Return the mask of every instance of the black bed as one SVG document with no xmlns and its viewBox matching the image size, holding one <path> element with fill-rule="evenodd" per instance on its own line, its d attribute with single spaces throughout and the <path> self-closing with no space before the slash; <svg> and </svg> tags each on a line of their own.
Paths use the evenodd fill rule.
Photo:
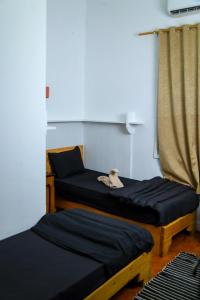
<svg viewBox="0 0 200 300">
<path fill-rule="evenodd" d="M 150 180 L 141 181 L 120 177 L 125 187 L 121 189 L 112 190 L 106 186 L 101 182 L 97 181 L 97 177 L 105 174 L 93 170 L 85 169 L 82 173 L 70 175 L 65 178 L 55 178 L 55 188 L 57 194 L 71 201 L 76 201 L 81 203 L 110 213 L 137 221 L 150 224 L 157 226 L 162 226 L 168 224 L 174 220 L 196 210 L 199 203 L 195 192 L 189 187 L 178 183 L 170 182 L 159 177 L 156 177 Z M 129 198 L 130 190 L 133 194 L 140 189 L 138 196 L 141 202 L 141 195 L 145 203 L 149 202 L 145 199 L 152 195 L 151 187 L 156 187 L 155 191 L 153 195 L 155 200 L 155 194 L 158 199 L 157 203 L 152 205 L 139 205 L 132 202 Z M 158 183 L 162 185 L 162 189 L 160 192 L 160 187 Z M 145 189 L 146 184 L 149 186 Z"/>
<path fill-rule="evenodd" d="M 5 300 L 18 300 L 27 299 L 31 300 L 62 299 L 61 290 L 68 299 L 79 299 L 76 293 L 81 290 L 82 296 L 86 295 L 91 291 L 88 282 L 97 287 L 106 279 L 104 275 L 103 265 L 91 259 L 61 248 L 53 244 L 42 238 L 30 230 L 7 239 L 0 243 L 0 299 Z M 75 289 L 72 287 L 76 285 Z"/>
<path fill-rule="evenodd" d="M 78 209 L 53 214 L 45 215 L 32 229 L 4 240 L 0 242 L 0 299 L 5 300 L 47 300 L 45 299 L 57 300 L 66 299 L 71 300 L 82 299 L 89 294 L 104 282 L 118 270 L 120 263 L 124 265 L 145 251 L 150 252 L 153 242 L 150 234 L 144 229 L 115 220 L 114 220 Z M 98 250 L 97 256 L 93 257 L 93 244 L 85 244 L 87 239 L 91 243 L 89 234 L 93 234 L 93 230 L 100 230 L 101 234 L 96 234 L 98 242 L 103 246 L 102 241 L 106 243 L 104 232 L 104 226 L 109 226 L 105 232 L 112 230 L 112 238 L 117 235 L 117 231 L 111 228 L 120 228 L 117 243 L 128 243 L 127 238 L 123 241 L 124 237 L 121 236 L 121 231 L 128 232 L 132 235 L 133 242 L 130 243 L 131 247 L 126 247 L 131 254 L 125 252 L 118 260 L 118 248 L 114 254 L 105 248 L 105 252 L 109 257 L 113 257 L 113 261 L 108 260 L 108 256 L 102 258 L 102 251 Z M 85 253 L 84 247 L 90 249 Z M 90 226 L 94 223 L 99 226 Z"/>
</svg>

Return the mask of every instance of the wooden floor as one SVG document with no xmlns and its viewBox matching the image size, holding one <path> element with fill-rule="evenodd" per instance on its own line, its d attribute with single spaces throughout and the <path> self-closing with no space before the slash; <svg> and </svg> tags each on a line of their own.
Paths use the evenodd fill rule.
<svg viewBox="0 0 200 300">
<path fill-rule="evenodd" d="M 183 251 L 187 252 L 194 253 L 200 256 L 200 233 L 195 234 L 195 236 L 191 236 L 187 233 L 183 232 L 185 233 L 181 233 L 174 237 L 169 253 L 164 257 L 153 256 L 152 273 L 153 278 L 170 260 L 171 260 L 179 253 Z M 132 300 L 133 298 L 142 287 L 137 285 L 131 282 L 128 286 L 123 289 L 113 297 L 112 296 L 112 300 Z"/>
</svg>

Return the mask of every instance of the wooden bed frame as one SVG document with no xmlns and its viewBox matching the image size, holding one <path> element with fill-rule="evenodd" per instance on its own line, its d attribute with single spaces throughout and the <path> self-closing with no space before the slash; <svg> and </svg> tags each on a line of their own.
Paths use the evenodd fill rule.
<svg viewBox="0 0 200 300">
<path fill-rule="evenodd" d="M 149 253 L 144 253 L 138 257 L 129 264 L 124 268 L 117 273 L 104 283 L 98 288 L 93 292 L 86 297 L 85 300 L 100 300 L 105 299 L 105 300 L 109 299 L 114 295 L 122 288 L 133 279 L 137 278 L 138 282 L 143 282 L 143 284 L 150 280 L 151 270 L 151 252 Z"/>
<path fill-rule="evenodd" d="M 156 255 L 163 256 L 167 255 L 170 246 L 172 242 L 172 238 L 178 233 L 185 229 L 193 235 L 195 231 L 196 213 L 194 212 L 188 214 L 175 220 L 167 225 L 163 226 L 156 226 L 149 224 L 139 222 L 129 219 L 117 216 L 85 205 L 77 202 L 68 201 L 66 198 L 62 198 L 56 195 L 56 208 L 60 209 L 83 208 L 96 213 L 109 216 L 129 222 L 143 227 L 150 231 L 152 235 L 154 240 L 154 244 L 153 253 Z M 51 149 L 47 150 L 46 157 L 46 164 L 47 172 L 52 172 L 48 157 L 48 152 L 57 153 L 74 149 L 74 145 L 69 147 Z M 84 149 L 83 145 L 79 145 L 79 146 L 83 160 L 84 154 Z"/>
</svg>

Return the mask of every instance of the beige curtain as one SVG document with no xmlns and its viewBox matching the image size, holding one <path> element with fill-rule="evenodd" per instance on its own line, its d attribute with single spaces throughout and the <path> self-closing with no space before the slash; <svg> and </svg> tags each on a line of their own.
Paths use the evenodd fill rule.
<svg viewBox="0 0 200 300">
<path fill-rule="evenodd" d="M 177 30 L 173 27 L 167 32 L 159 32 L 160 51 L 159 68 L 158 114 L 158 144 L 161 167 L 164 177 L 193 187 L 199 195 L 200 191 L 200 24 L 195 29 L 184 25 L 182 30 Z"/>
</svg>

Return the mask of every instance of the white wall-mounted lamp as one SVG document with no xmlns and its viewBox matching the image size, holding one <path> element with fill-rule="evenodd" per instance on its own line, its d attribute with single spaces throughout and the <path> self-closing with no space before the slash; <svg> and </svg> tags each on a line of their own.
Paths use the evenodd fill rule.
<svg viewBox="0 0 200 300">
<path fill-rule="evenodd" d="M 135 127 L 132 125 L 130 124 L 134 123 L 135 119 L 136 119 L 135 112 L 128 112 L 126 115 L 126 128 L 128 133 L 130 134 L 134 134 L 135 132 Z"/>
</svg>

